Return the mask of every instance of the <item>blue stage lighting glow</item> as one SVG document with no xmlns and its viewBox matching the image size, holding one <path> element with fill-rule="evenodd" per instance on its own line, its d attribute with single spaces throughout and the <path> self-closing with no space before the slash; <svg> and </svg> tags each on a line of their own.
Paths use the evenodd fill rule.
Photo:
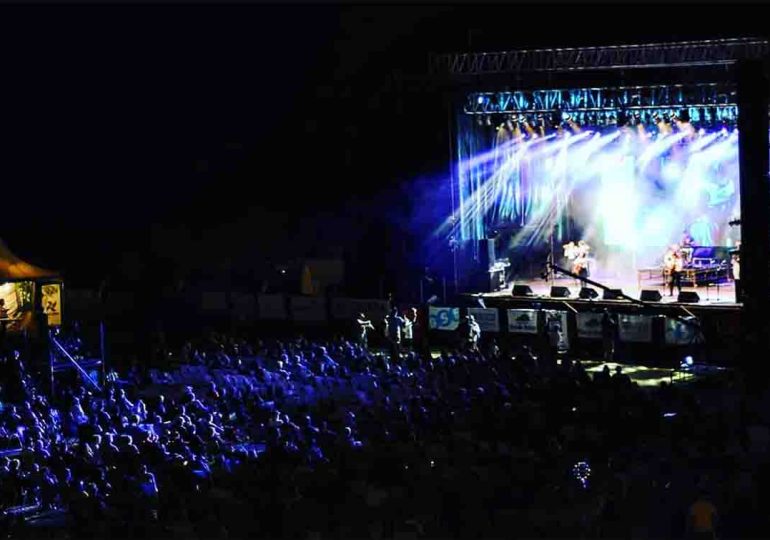
<svg viewBox="0 0 770 540">
<path fill-rule="evenodd" d="M 489 133 L 476 126 L 472 116 L 463 115 L 457 133 L 458 162 L 455 170 L 455 213 L 440 229 L 464 242 L 481 239 L 489 229 L 507 230 L 500 256 L 509 256 L 515 250 L 544 250 L 553 229 L 555 245 L 583 238 L 590 244 L 596 257 L 591 273 L 597 277 L 604 275 L 634 274 L 636 269 L 656 265 L 666 247 L 678 242 L 686 229 L 700 245 L 735 246 L 741 231 L 728 225 L 732 217 L 740 214 L 738 148 L 738 138 L 732 128 L 656 130 L 655 126 L 589 128 L 579 132 L 566 129 L 544 134 L 530 128 L 519 137 L 489 137 Z"/>
</svg>

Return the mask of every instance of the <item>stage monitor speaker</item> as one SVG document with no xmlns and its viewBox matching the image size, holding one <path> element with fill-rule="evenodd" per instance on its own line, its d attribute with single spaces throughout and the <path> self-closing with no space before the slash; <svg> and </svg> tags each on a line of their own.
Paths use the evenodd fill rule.
<svg viewBox="0 0 770 540">
<path fill-rule="evenodd" d="M 579 298 L 584 299 L 593 299 L 598 298 L 599 294 L 596 290 L 588 287 L 582 287 L 579 294 Z"/>
<path fill-rule="evenodd" d="M 651 302 L 659 302 L 662 300 L 662 296 L 658 290 L 641 290 L 640 301 Z"/>
<path fill-rule="evenodd" d="M 692 291 L 683 291 L 679 293 L 677 300 L 680 303 L 698 303 L 700 300 L 699 296 L 696 292 Z"/>
<path fill-rule="evenodd" d="M 530 286 L 526 285 L 514 285 L 512 292 L 512 296 L 516 297 L 517 296 L 533 296 L 534 294 Z"/>
<path fill-rule="evenodd" d="M 603 292 L 603 300 L 618 300 L 623 299 L 623 294 L 621 289 L 605 289 Z"/>
<path fill-rule="evenodd" d="M 571 295 L 569 288 L 562 286 L 552 286 L 550 292 L 550 297 L 557 298 L 569 298 Z"/>
</svg>

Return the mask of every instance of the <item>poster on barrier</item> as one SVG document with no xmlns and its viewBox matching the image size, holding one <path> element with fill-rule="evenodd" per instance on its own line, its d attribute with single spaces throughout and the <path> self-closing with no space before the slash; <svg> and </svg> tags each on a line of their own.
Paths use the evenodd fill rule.
<svg viewBox="0 0 770 540">
<path fill-rule="evenodd" d="M 257 300 L 258 306 L 258 314 L 260 319 L 275 320 L 287 320 L 287 314 L 285 297 L 280 294 L 264 294 L 258 296 Z"/>
<path fill-rule="evenodd" d="M 511 333 L 536 334 L 538 333 L 538 314 L 537 310 L 531 309 L 507 309 L 508 331 Z"/>
<path fill-rule="evenodd" d="M 47 317 L 49 326 L 60 326 L 62 322 L 61 303 L 61 286 L 57 283 L 53 283 L 51 284 L 46 284 L 41 287 L 41 291 L 42 297 L 41 301 L 43 308 L 43 310 Z"/>
<path fill-rule="evenodd" d="M 495 308 L 468 308 L 468 314 L 473 315 L 483 332 L 500 332 L 499 317 L 499 311 Z"/>
<path fill-rule="evenodd" d="M 577 331 L 578 338 L 589 339 L 602 339 L 603 335 L 603 330 L 602 325 L 603 315 L 600 313 L 576 313 Z"/>
<path fill-rule="evenodd" d="M 644 315 L 621 315 L 618 317 L 619 327 L 619 337 L 621 341 L 625 342 L 644 343 L 648 343 L 652 341 L 652 317 Z"/>
<path fill-rule="evenodd" d="M 225 292 L 215 291 L 206 291 L 201 293 L 201 307 L 203 311 L 216 312 L 226 311 L 228 307 L 227 302 L 227 295 Z"/>
<path fill-rule="evenodd" d="M 323 322 L 327 320 L 326 311 L 326 299 L 322 297 L 315 297 L 293 296 L 290 299 L 290 310 L 292 320 L 299 322 Z"/>
<path fill-rule="evenodd" d="M 568 323 L 568 314 L 566 311 L 556 310 L 544 310 L 546 328 L 550 336 L 558 336 L 559 340 L 558 344 L 555 344 L 560 352 L 569 350 L 570 346 Z"/>
<path fill-rule="evenodd" d="M 429 306 L 429 328 L 433 330 L 454 331 L 459 327 L 460 319 L 460 308 L 440 307 Z"/>
<path fill-rule="evenodd" d="M 667 316 L 665 330 L 665 343 L 671 345 L 688 345 L 696 343 L 698 340 L 699 334 L 697 325 L 691 322 L 689 323 L 680 319 L 669 318 Z"/>
</svg>

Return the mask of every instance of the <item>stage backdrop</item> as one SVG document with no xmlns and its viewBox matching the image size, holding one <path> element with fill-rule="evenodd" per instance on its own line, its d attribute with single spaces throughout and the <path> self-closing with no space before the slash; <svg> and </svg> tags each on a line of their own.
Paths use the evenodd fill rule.
<svg viewBox="0 0 770 540">
<path fill-rule="evenodd" d="M 727 224 L 739 214 L 738 133 L 731 130 L 697 131 L 688 124 L 665 133 L 652 126 L 647 129 L 582 126 L 580 130 L 549 130 L 535 137 L 524 129 L 507 125 L 487 125 L 476 117 L 459 114 L 455 174 L 458 203 L 451 235 L 472 247 L 481 239 L 497 235 L 498 255 L 518 260 L 531 250 L 543 254 L 549 250 L 550 233 L 553 229 L 558 263 L 562 253 L 561 246 L 568 241 L 584 239 L 592 246 L 593 264 L 592 275 L 599 278 L 633 274 L 636 268 L 655 265 L 661 260 L 666 247 L 681 240 L 685 232 L 692 236 L 696 245 L 732 247 L 739 239 L 739 228 Z"/>
</svg>

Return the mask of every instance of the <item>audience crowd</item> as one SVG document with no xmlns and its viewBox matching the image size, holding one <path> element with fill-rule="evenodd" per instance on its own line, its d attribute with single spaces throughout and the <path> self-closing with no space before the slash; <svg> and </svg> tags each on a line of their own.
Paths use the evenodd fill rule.
<svg viewBox="0 0 770 540">
<path fill-rule="evenodd" d="M 85 384 L 59 385 L 55 399 L 42 394 L 18 354 L 7 354 L 0 428 L 0 503 L 8 535 L 30 534 L 31 523 L 17 516 L 58 512 L 67 519 L 62 528 L 79 537 L 280 538 L 645 538 L 710 537 L 761 537 L 765 526 L 768 433 L 765 400 L 747 396 L 738 375 L 710 385 L 639 387 L 620 369 L 589 374 L 579 361 L 536 358 L 526 347 L 511 354 L 495 345 L 430 355 L 404 349 L 397 359 L 342 339 L 324 343 L 304 340 L 247 342 L 237 338 L 215 335 L 186 344 L 166 370 L 145 370 L 138 364 L 124 374 L 108 373 L 101 392 Z"/>
</svg>

